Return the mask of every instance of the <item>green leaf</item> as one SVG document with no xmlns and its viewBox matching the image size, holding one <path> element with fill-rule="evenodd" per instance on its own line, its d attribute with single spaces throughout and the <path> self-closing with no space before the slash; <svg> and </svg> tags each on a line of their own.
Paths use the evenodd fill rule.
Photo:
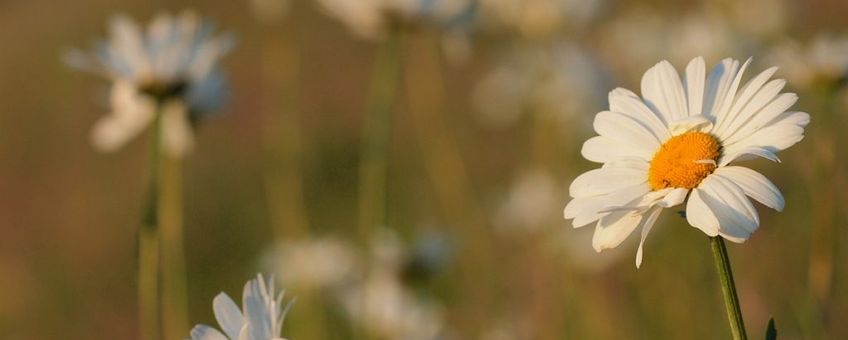
<svg viewBox="0 0 848 340">
<path fill-rule="evenodd" d="M 765 336 L 765 340 L 776 340 L 777 338 L 777 330 L 776 330 L 774 318 L 773 317 L 769 320 Z"/>
</svg>

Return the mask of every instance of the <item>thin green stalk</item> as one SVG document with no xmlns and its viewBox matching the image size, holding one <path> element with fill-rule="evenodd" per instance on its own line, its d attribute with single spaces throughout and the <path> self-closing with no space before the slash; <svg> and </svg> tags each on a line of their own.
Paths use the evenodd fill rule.
<svg viewBox="0 0 848 340">
<path fill-rule="evenodd" d="M 722 291 L 732 335 L 734 340 L 747 340 L 741 309 L 734 282 L 729 257 L 723 239 L 718 237 L 711 237 L 711 247 L 722 287 Z"/>
<path fill-rule="evenodd" d="M 397 97 L 402 64 L 401 58 L 402 32 L 397 26 L 389 30 L 387 40 L 380 45 L 372 76 L 368 111 L 364 124 L 360 157 L 359 220 L 359 231 L 361 242 L 365 245 L 366 253 L 370 253 L 370 246 L 374 231 L 379 227 L 386 227 L 386 188 L 389 147 L 393 117 L 392 113 Z M 353 337 L 359 339 L 367 339 L 369 334 L 360 324 L 353 328 Z M 364 295 L 361 308 L 365 313 L 368 297 Z"/>
<path fill-rule="evenodd" d="M 160 160 L 162 166 L 159 222 L 161 233 L 161 292 L 162 327 L 165 340 L 182 340 L 189 331 L 187 288 L 184 248 L 183 208 L 182 177 L 182 159 L 175 157 L 165 157 Z"/>
<path fill-rule="evenodd" d="M 161 168 L 160 164 L 161 154 L 161 118 L 158 109 L 155 115 L 151 143 L 149 170 L 149 187 L 148 198 L 142 218 L 142 223 L 138 232 L 138 264 L 139 332 L 141 340 L 156 340 L 161 339 L 161 321 L 159 313 L 159 270 L 160 265 L 159 220 L 161 181 Z"/>
<path fill-rule="evenodd" d="M 392 111 L 396 101 L 401 69 L 401 30 L 392 28 L 387 39 L 381 46 L 377 57 L 372 80 L 369 107 L 364 125 L 361 148 L 359 206 L 359 231 L 363 241 L 367 244 L 374 229 L 380 226 L 385 226 L 386 218 L 386 191 L 387 163 L 393 118 Z"/>
</svg>

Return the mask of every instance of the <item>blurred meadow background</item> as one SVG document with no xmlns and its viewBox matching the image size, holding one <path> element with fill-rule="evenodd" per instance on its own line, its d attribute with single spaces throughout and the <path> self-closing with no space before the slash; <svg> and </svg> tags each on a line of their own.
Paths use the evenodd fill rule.
<svg viewBox="0 0 848 340">
<path fill-rule="evenodd" d="M 753 58 L 754 70 L 779 65 L 778 73 L 801 98 L 794 108 L 812 114 L 805 141 L 781 154 L 780 167 L 761 160 L 748 162 L 780 187 L 788 203 L 781 214 L 758 205 L 762 227 L 746 244 L 729 246 L 749 335 L 758 339 L 773 315 L 781 339 L 848 339 L 848 244 L 845 165 L 846 92 L 843 87 L 848 69 L 848 2 L 832 0 L 660 1 L 572 0 L 396 0 L 416 9 L 380 12 L 386 22 L 370 19 L 365 0 L 141 1 L 33 1 L 0 1 L 0 139 L 0 339 L 137 339 L 137 231 L 146 191 L 149 132 L 114 153 L 98 153 L 90 144 L 91 127 L 108 111 L 108 84 L 63 63 L 65 53 L 107 36 L 110 17 L 121 12 L 145 25 L 157 12 L 192 9 L 235 37 L 236 45 L 220 66 L 231 82 L 228 102 L 218 114 L 197 125 L 195 147 L 182 163 L 182 219 L 187 285 L 187 318 L 172 325 L 165 339 L 183 339 L 195 323 L 215 324 L 211 299 L 222 290 L 239 301 L 243 283 L 258 272 L 273 276 L 295 302 L 282 331 L 287 339 L 721 339 L 729 334 L 707 238 L 673 213 L 664 213 L 645 245 L 646 261 L 635 269 L 636 236 L 617 248 L 596 254 L 591 245 L 591 228 L 574 229 L 562 217 L 570 183 L 579 173 L 598 166 L 580 157 L 581 142 L 592 136 L 593 114 L 608 108 L 607 93 L 618 86 L 638 91 L 641 73 L 666 58 L 680 71 L 691 58 L 703 55 L 711 66 L 724 57 Z M 386 173 L 369 177 L 377 186 L 362 183 L 363 159 L 385 164 Z M 366 147 L 387 143 L 384 155 Z"/>
</svg>

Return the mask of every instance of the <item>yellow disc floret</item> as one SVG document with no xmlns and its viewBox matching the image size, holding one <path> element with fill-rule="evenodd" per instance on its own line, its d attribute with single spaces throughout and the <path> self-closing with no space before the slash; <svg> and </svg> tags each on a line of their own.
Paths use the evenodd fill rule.
<svg viewBox="0 0 848 340">
<path fill-rule="evenodd" d="M 649 174 L 649 182 L 653 190 L 658 190 L 668 188 L 682 188 L 691 189 L 696 187 L 701 181 L 716 169 L 716 161 L 720 153 L 720 144 L 712 135 L 701 132 L 688 132 L 673 137 L 666 141 L 654 155 L 650 165 Z"/>
</svg>

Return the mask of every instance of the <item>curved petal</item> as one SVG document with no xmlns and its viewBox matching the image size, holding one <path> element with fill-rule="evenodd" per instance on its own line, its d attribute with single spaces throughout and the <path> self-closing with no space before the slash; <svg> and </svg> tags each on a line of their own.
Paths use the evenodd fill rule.
<svg viewBox="0 0 848 340">
<path fill-rule="evenodd" d="M 231 339 L 236 339 L 240 330 L 245 322 L 244 318 L 239 308 L 233 300 L 225 293 L 219 293 L 213 300 L 213 308 L 214 314 L 218 323 L 226 335 Z"/>
<path fill-rule="evenodd" d="M 206 325 L 196 325 L 190 332 L 190 340 L 229 340 L 228 338 L 215 329 L 210 327 Z"/>
<path fill-rule="evenodd" d="M 643 75 L 642 82 L 642 95 L 647 106 L 653 108 L 660 116 L 664 117 L 664 122 L 670 122 L 688 116 L 688 109 L 686 103 L 686 99 L 680 77 L 675 69 L 669 62 L 664 60 L 660 62 L 650 69 Z"/>
<path fill-rule="evenodd" d="M 760 129 L 774 123 L 776 118 L 785 113 L 797 100 L 798 96 L 793 93 L 784 93 L 779 95 L 763 107 L 747 121 L 742 124 L 735 130 L 728 131 L 722 139 L 723 143 L 730 145 L 748 137 Z"/>
<path fill-rule="evenodd" d="M 652 133 L 656 136 L 658 140 L 663 141 L 671 137 L 667 129 L 667 124 L 663 118 L 649 108 L 641 98 L 631 91 L 623 88 L 617 88 L 609 93 L 609 97 L 610 111 L 621 113 L 629 116 L 641 122 L 650 129 Z"/>
<path fill-rule="evenodd" d="M 706 75 L 705 64 L 703 57 L 696 57 L 690 61 L 686 68 L 685 83 L 685 91 L 687 95 L 688 109 L 689 116 L 702 114 Z"/>
<path fill-rule="evenodd" d="M 636 266 L 638 269 L 641 265 L 643 256 L 643 246 L 645 242 L 647 236 L 649 232 L 650 232 L 658 217 L 663 208 L 658 207 L 654 207 L 648 211 L 640 224 L 642 229 L 640 243 L 638 247 L 636 258 Z"/>
<path fill-rule="evenodd" d="M 782 211 L 785 204 L 784 198 L 778 188 L 769 180 L 764 176 L 756 171 L 743 167 L 735 166 L 719 167 L 713 174 L 724 177 L 736 184 L 743 190 L 745 194 L 756 200 L 762 204 L 778 211 Z"/>
<path fill-rule="evenodd" d="M 637 228 L 644 215 L 635 211 L 615 211 L 605 216 L 598 221 L 593 237 L 593 247 L 597 252 L 601 252 L 602 250 L 616 247 L 622 242 Z"/>
<path fill-rule="evenodd" d="M 91 140 L 94 147 L 101 151 L 108 152 L 115 151 L 124 145 L 130 140 L 141 133 L 152 121 L 154 113 L 154 104 L 151 99 L 138 94 L 134 86 L 127 82 L 116 82 L 111 89 L 110 100 L 113 113 L 100 119 L 95 125 L 92 131 Z"/>
<path fill-rule="evenodd" d="M 573 219 L 572 223 L 574 228 L 578 228 L 598 220 L 609 213 L 605 210 L 611 207 L 616 207 L 626 205 L 633 202 L 637 202 L 650 191 L 650 187 L 645 183 L 614 191 L 605 195 L 587 197 L 573 198 L 566 206 L 563 211 L 563 215 L 565 219 Z"/>
<path fill-rule="evenodd" d="M 782 86 L 778 86 L 780 82 L 773 83 L 763 91 L 763 86 L 777 70 L 777 67 L 772 67 L 762 72 L 746 83 L 736 96 L 732 106 L 720 122 L 717 121 L 716 128 L 713 132 L 721 139 L 729 133 L 732 125 L 736 124 L 737 126 L 745 121 L 752 115 L 769 102 L 776 96 Z"/>
<path fill-rule="evenodd" d="M 727 58 L 719 63 L 713 68 L 708 77 L 706 83 L 706 87 L 704 97 L 704 105 L 701 113 L 707 116 L 713 118 L 713 122 L 718 116 L 718 110 L 725 99 L 727 91 L 739 68 L 739 61 Z"/>
<path fill-rule="evenodd" d="M 784 112 L 777 117 L 773 122 L 741 140 L 732 144 L 726 145 L 725 156 L 722 157 L 721 163 L 727 164 L 740 155 L 747 153 L 752 153 L 751 150 L 765 150 L 772 154 L 790 147 L 803 139 L 804 135 L 804 127 L 809 123 L 810 119 L 809 114 L 802 112 Z"/>
<path fill-rule="evenodd" d="M 687 220 L 695 227 L 712 236 L 716 233 L 729 240 L 737 243 L 744 242 L 758 228 L 759 222 L 757 213 L 750 201 L 745 196 L 743 190 L 733 183 L 719 176 L 709 176 L 691 193 L 687 210 Z"/>
<path fill-rule="evenodd" d="M 764 113 L 767 114 L 770 112 L 762 112 L 766 109 L 770 109 L 771 103 L 780 97 L 780 92 L 785 85 L 786 81 L 781 79 L 777 79 L 771 81 L 763 86 L 747 103 L 744 107 L 740 108 L 738 112 L 732 113 L 733 117 L 725 121 L 725 125 L 716 129 L 713 132 L 720 140 L 728 142 L 745 126 L 749 124 L 755 117 Z M 788 109 L 788 106 L 782 110 Z"/>
<path fill-rule="evenodd" d="M 571 197 L 586 197 L 606 194 L 618 190 L 647 182 L 647 176 L 646 172 L 639 170 L 630 168 L 608 167 L 591 170 L 578 176 L 572 183 L 569 189 Z"/>
<path fill-rule="evenodd" d="M 631 117 L 624 114 L 608 111 L 602 111 L 596 115 L 593 124 L 595 130 L 599 135 L 604 136 L 623 143 L 630 144 L 639 149 L 651 153 L 655 152 L 660 146 L 660 141 L 645 124 Z"/>
<path fill-rule="evenodd" d="M 725 93 L 717 93 L 716 103 L 714 108 L 716 117 L 715 124 L 716 126 L 720 126 L 724 124 L 723 122 L 729 118 L 731 109 L 738 96 L 737 93 L 744 72 L 750 64 L 752 59 L 750 57 L 735 73 L 733 80 L 729 85 Z"/>
<path fill-rule="evenodd" d="M 581 153 L 584 158 L 590 161 L 601 163 L 605 163 L 617 161 L 638 160 L 645 162 L 649 162 L 654 155 L 645 148 L 637 147 L 630 143 L 623 143 L 613 139 L 603 136 L 595 136 L 584 142 Z"/>
</svg>

